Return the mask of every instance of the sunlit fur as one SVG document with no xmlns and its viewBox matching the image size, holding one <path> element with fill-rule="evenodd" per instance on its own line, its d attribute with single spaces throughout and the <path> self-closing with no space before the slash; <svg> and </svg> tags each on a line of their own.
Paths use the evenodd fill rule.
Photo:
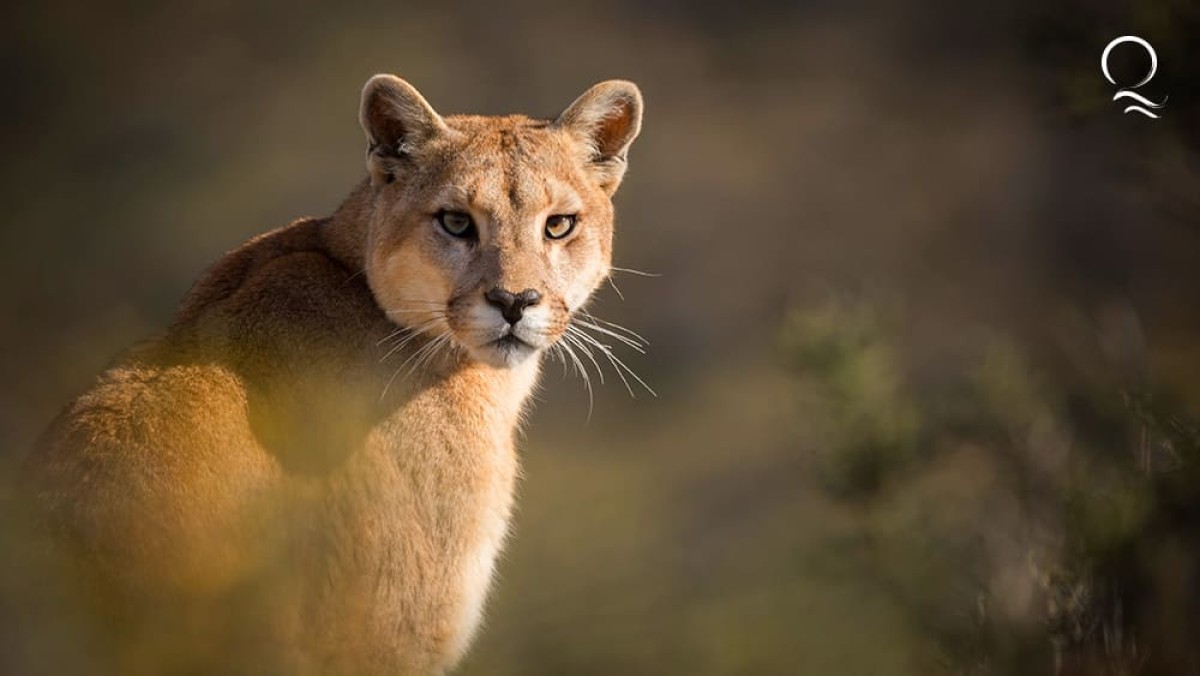
<svg viewBox="0 0 1200 676">
<path fill-rule="evenodd" d="M 502 119 L 461 117 L 448 120 L 452 131 L 412 154 L 411 161 L 429 170 L 420 181 L 398 181 L 380 188 L 380 197 L 369 219 L 372 245 L 366 264 L 367 278 L 381 305 L 400 323 L 419 326 L 428 323 L 431 336 L 446 332 L 473 358 L 496 366 L 513 366 L 533 355 L 533 349 L 503 349 L 488 345 L 507 334 L 509 327 L 498 309 L 485 300 L 484 291 L 495 286 L 515 292 L 533 288 L 542 294 L 542 301 L 527 310 L 511 332 L 533 348 L 543 349 L 559 338 L 573 313 L 608 274 L 612 236 L 612 209 L 607 194 L 591 180 L 568 133 L 547 131 L 544 124 L 517 117 Z M 475 222 L 478 240 L 454 238 L 437 224 L 435 215 L 443 209 L 469 213 Z M 544 234 L 545 220 L 553 214 L 581 214 L 573 234 L 563 241 L 548 240 Z"/>
<path fill-rule="evenodd" d="M 331 218 L 304 220 L 256 238 L 223 257 L 198 281 L 165 334 L 132 350 L 57 418 L 26 466 L 52 546 L 70 575 L 59 583 L 77 603 L 81 646 L 94 646 L 95 673 L 265 673 L 420 674 L 444 672 L 461 657 L 479 623 L 496 556 L 507 532 L 517 466 L 512 437 L 547 349 L 613 356 L 586 328 L 632 343 L 625 331 L 590 320 L 580 308 L 610 272 L 613 209 L 610 200 L 624 173 L 627 149 L 640 128 L 641 96 L 631 83 L 615 81 L 594 86 L 553 122 L 511 117 L 439 116 L 410 85 L 392 76 L 376 76 L 364 90 L 361 119 L 369 141 L 368 176 Z M 519 341 L 496 342 L 510 327 L 483 295 L 492 288 L 537 290 L 543 298 L 510 329 Z M 435 220 L 440 209 L 470 213 L 479 232 L 474 241 L 452 238 Z M 573 235 L 553 242 L 542 235 L 545 219 L 553 214 L 579 214 Z"/>
</svg>

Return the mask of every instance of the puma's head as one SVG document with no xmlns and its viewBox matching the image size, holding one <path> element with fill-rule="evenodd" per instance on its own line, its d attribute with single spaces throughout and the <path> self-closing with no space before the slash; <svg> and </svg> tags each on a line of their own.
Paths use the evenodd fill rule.
<svg viewBox="0 0 1200 676">
<path fill-rule="evenodd" d="M 496 366 L 512 366 L 551 345 L 563 334 L 571 319 L 610 272 L 613 218 L 611 198 L 625 172 L 625 158 L 642 122 L 642 97 L 635 84 L 614 80 L 593 86 L 551 122 L 520 116 L 438 115 L 413 86 L 394 76 L 375 76 L 362 89 L 361 123 L 368 138 L 367 167 L 371 174 L 371 205 L 365 258 L 367 279 L 379 304 L 394 322 L 429 336 L 451 340 L 471 358 Z"/>
<path fill-rule="evenodd" d="M 365 264 L 368 281 L 379 304 L 396 324 L 452 341 L 473 359 L 496 366 L 513 366 L 554 343 L 564 332 L 572 316 L 610 272 L 613 214 L 611 199 L 625 171 L 627 151 L 640 130 L 642 97 L 632 82 L 610 81 L 593 86 L 551 122 L 524 117 L 440 116 L 410 84 L 392 75 L 378 75 L 369 80 L 363 91 L 360 119 L 369 141 L 368 164 L 373 189 Z"/>
</svg>

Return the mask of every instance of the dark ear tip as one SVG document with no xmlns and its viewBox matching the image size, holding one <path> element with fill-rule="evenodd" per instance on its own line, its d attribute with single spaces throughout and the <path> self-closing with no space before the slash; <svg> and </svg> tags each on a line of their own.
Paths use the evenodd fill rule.
<svg viewBox="0 0 1200 676">
<path fill-rule="evenodd" d="M 382 86 L 389 82 L 400 79 L 393 75 L 385 73 L 378 73 L 368 78 L 364 86 L 364 91 L 370 91 L 377 87 Z"/>
<path fill-rule="evenodd" d="M 640 100 L 642 97 L 641 91 L 637 84 L 632 81 L 621 79 L 608 80 L 604 83 L 614 88 L 627 93 L 632 97 Z"/>
<path fill-rule="evenodd" d="M 640 110 L 643 103 L 643 97 L 640 88 L 632 81 L 616 79 L 602 82 L 593 86 L 589 93 L 600 95 L 613 99 L 623 99 L 628 101 Z"/>
<path fill-rule="evenodd" d="M 362 90 L 361 97 L 362 110 L 366 112 L 373 102 L 384 95 L 394 99 L 405 97 L 420 96 L 416 89 L 406 81 L 394 75 L 388 74 L 376 74 L 367 80 Z"/>
</svg>

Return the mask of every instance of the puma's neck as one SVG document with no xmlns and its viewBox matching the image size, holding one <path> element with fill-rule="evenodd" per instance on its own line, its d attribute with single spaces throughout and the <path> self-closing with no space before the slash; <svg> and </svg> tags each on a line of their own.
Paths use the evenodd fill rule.
<svg viewBox="0 0 1200 676">
<path fill-rule="evenodd" d="M 368 242 L 368 225 L 373 208 L 372 195 L 374 191 L 369 180 L 363 180 L 356 186 L 328 220 L 324 224 L 322 231 L 323 241 L 330 254 L 348 267 L 356 271 L 363 270 L 365 265 L 365 253 Z"/>
<path fill-rule="evenodd" d="M 475 362 L 464 362 L 454 365 L 428 381 L 428 386 L 415 392 L 409 404 L 404 407 L 406 415 L 412 415 L 414 406 L 431 414 L 436 409 L 445 424 L 463 428 L 467 436 L 484 435 L 488 442 L 508 439 L 519 422 L 524 405 L 536 382 L 539 370 L 539 359 L 535 357 L 517 366 L 509 368 L 497 368 Z M 431 424 L 435 421 L 426 419 Z"/>
</svg>

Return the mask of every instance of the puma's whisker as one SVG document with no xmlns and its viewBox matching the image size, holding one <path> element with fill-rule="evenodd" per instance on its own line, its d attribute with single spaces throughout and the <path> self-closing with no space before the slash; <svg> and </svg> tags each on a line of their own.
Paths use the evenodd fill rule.
<svg viewBox="0 0 1200 676">
<path fill-rule="evenodd" d="M 653 273 L 630 268 L 626 268 L 613 266 L 609 267 L 613 271 L 626 273 L 646 277 L 662 277 L 662 273 Z"/>
</svg>

